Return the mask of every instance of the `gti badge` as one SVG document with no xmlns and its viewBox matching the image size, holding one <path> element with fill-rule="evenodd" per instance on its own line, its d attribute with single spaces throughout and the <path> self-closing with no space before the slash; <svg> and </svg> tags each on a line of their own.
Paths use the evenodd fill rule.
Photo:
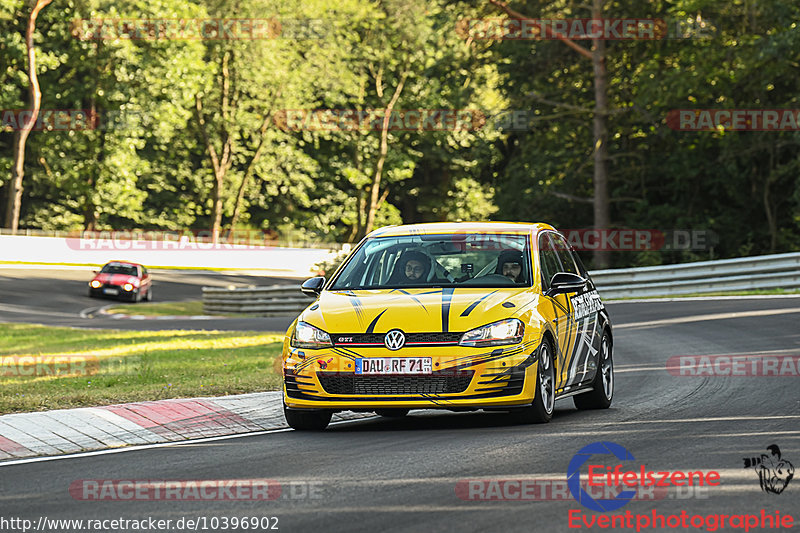
<svg viewBox="0 0 800 533">
<path fill-rule="evenodd" d="M 385 346 L 390 350 L 398 350 L 404 346 L 405 342 L 405 336 L 402 331 L 396 329 L 388 332 L 385 337 L 384 342 Z"/>
</svg>

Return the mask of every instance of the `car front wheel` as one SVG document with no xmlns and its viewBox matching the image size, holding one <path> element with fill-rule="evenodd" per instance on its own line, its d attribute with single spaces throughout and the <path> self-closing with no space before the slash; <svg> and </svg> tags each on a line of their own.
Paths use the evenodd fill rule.
<svg viewBox="0 0 800 533">
<path fill-rule="evenodd" d="M 538 360 L 536 378 L 536 390 L 534 399 L 531 405 L 520 409 L 513 412 L 521 423 L 545 423 L 551 420 L 554 408 L 555 390 L 555 373 L 553 351 L 552 345 L 548 339 L 543 339 L 538 352 Z"/>
<path fill-rule="evenodd" d="M 573 400 L 576 408 L 581 410 L 598 409 L 606 409 L 611 405 L 614 389 L 613 360 L 613 352 L 611 340 L 609 335 L 606 331 L 601 338 L 601 348 L 598 360 L 598 369 L 594 378 L 591 391 L 575 396 Z"/>
<path fill-rule="evenodd" d="M 331 420 L 332 414 L 330 411 L 316 410 L 297 410 L 284 407 L 284 414 L 287 424 L 292 428 L 296 430 L 313 431 L 320 431 L 325 429 Z"/>
</svg>

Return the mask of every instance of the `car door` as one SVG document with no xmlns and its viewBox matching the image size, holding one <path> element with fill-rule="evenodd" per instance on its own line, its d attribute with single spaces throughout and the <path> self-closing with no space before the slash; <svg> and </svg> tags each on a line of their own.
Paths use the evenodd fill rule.
<svg viewBox="0 0 800 533">
<path fill-rule="evenodd" d="M 574 344 L 574 329 L 572 325 L 570 300 L 566 295 L 560 294 L 553 296 L 545 296 L 545 300 L 552 306 L 552 325 L 556 333 L 557 340 L 556 353 L 556 392 L 560 392 L 566 384 L 568 379 L 568 356 L 572 351 Z M 551 236 L 556 234 L 549 232 L 541 232 L 538 238 L 540 267 L 542 274 L 542 294 L 546 293 L 550 286 L 550 282 L 554 274 L 563 271 L 556 248 Z"/>
<path fill-rule="evenodd" d="M 570 339 L 565 368 L 566 374 L 565 387 L 573 388 L 590 381 L 594 376 L 597 365 L 597 358 L 600 336 L 598 321 L 597 305 L 599 297 L 590 282 L 584 289 L 564 295 L 567 300 L 566 304 L 569 308 L 570 327 L 568 329 Z M 564 272 L 572 273 L 588 278 L 579 260 L 563 236 L 552 233 L 551 237 Z"/>
</svg>

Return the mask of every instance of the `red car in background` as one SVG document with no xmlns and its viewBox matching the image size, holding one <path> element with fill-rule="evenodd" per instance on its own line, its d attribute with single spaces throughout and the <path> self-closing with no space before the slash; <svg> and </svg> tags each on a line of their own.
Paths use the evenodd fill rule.
<svg viewBox="0 0 800 533">
<path fill-rule="evenodd" d="M 113 297 L 137 302 L 143 300 L 152 301 L 152 288 L 151 277 L 145 267 L 139 264 L 121 261 L 113 261 L 106 264 L 95 276 L 89 284 L 89 297 Z"/>
</svg>

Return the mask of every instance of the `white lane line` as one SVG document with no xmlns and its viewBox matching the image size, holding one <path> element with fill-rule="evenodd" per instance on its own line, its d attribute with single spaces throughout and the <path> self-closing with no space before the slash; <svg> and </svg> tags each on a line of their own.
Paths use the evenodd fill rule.
<svg viewBox="0 0 800 533">
<path fill-rule="evenodd" d="M 648 298 L 626 299 L 603 299 L 604 303 L 612 304 L 635 303 L 672 302 L 710 301 L 727 300 L 756 300 L 773 299 L 796 298 L 800 298 L 800 294 L 776 294 L 774 295 L 752 295 L 730 296 L 683 297 L 671 297 Z"/>
<path fill-rule="evenodd" d="M 776 315 L 800 313 L 800 306 L 795 308 L 773 309 L 751 311 L 720 313 L 679 317 L 667 319 L 618 324 L 614 325 L 614 329 L 621 329 L 647 327 L 684 323 L 702 322 L 712 320 L 718 320 L 744 318 L 759 316 L 769 316 Z"/>
<path fill-rule="evenodd" d="M 48 311 L 48 310 L 12 304 L 4 304 L 0 304 L 0 311 L 7 313 L 25 314 L 32 315 L 36 315 L 52 317 L 74 318 L 75 314 L 71 313 L 56 311 Z"/>
<path fill-rule="evenodd" d="M 236 439 L 237 438 L 259 436 L 269 434 L 295 431 L 290 428 L 282 428 L 232 435 L 228 435 L 195 439 L 178 442 L 157 443 L 153 444 L 130 446 L 119 448 L 45 457 L 37 457 L 0 462 L 0 468 L 15 465 L 87 457 L 151 449 L 167 447 L 187 446 L 222 440 Z M 364 420 L 363 418 L 358 420 L 345 420 L 338 422 L 332 422 L 329 426 L 335 426 L 357 422 Z M 378 419 L 380 417 L 375 416 L 370 418 Z M 14 440 L 19 443 L 16 439 L 11 439 Z"/>
<path fill-rule="evenodd" d="M 92 307 L 86 308 L 82 310 L 78 314 L 80 318 L 86 319 L 91 318 L 90 314 L 92 314 L 100 309 L 100 307 L 94 306 L 96 307 Z"/>
<path fill-rule="evenodd" d="M 113 307 L 120 304 L 109 304 L 102 306 L 97 306 L 83 309 L 79 313 L 79 317 L 87 319 L 92 317 L 91 315 L 95 313 L 101 314 L 105 314 L 105 310 L 109 308 Z M 112 314 L 108 316 L 113 316 Z"/>
</svg>

